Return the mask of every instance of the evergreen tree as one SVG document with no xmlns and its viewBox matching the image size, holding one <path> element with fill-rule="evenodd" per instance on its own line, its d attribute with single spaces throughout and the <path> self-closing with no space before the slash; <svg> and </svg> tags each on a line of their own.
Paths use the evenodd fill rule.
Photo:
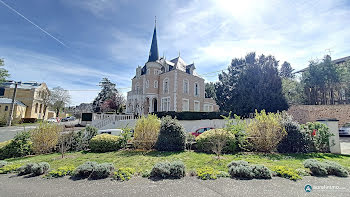
<svg viewBox="0 0 350 197">
<path fill-rule="evenodd" d="M 280 71 L 280 76 L 283 78 L 293 79 L 296 76 L 293 74 L 294 70 L 291 66 L 290 63 L 289 63 L 285 61 L 281 66 Z"/>
<path fill-rule="evenodd" d="M 0 60 L 0 83 L 4 82 L 5 81 L 7 77 L 9 77 L 8 71 L 6 69 L 2 68 L 4 66 L 4 62 L 1 58 Z"/>
<path fill-rule="evenodd" d="M 106 111 L 117 110 L 121 107 L 124 102 L 124 98 L 123 97 L 118 91 L 116 88 L 116 84 L 112 83 L 108 78 L 103 78 L 100 83 L 100 85 L 102 88 L 100 92 L 93 102 L 93 108 L 94 112 L 99 112 Z"/>
<path fill-rule="evenodd" d="M 231 111 L 236 114 L 241 115 L 247 115 L 254 112 L 256 108 L 259 111 L 264 109 L 268 112 L 272 112 L 281 111 L 287 109 L 288 105 L 282 93 L 282 83 L 278 71 L 278 61 L 272 56 L 266 56 L 262 55 L 256 59 L 255 53 L 250 53 L 243 59 L 234 59 L 228 69 L 228 73 L 224 72 L 219 75 L 219 81 L 217 85 L 217 97 L 219 105 L 223 111 Z"/>
<path fill-rule="evenodd" d="M 205 98 L 214 98 L 212 99 L 216 100 L 215 84 L 212 82 L 208 83 L 206 83 L 205 86 Z"/>
</svg>

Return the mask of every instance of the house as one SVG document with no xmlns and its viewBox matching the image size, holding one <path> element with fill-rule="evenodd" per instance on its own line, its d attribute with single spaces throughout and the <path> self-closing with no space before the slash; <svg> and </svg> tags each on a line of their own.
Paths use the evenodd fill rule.
<svg viewBox="0 0 350 197">
<path fill-rule="evenodd" d="M 0 119 L 5 121 L 6 122 L 9 116 L 12 100 L 13 99 L 5 98 L 0 98 Z M 21 119 L 25 117 L 26 110 L 27 106 L 23 103 L 21 101 L 15 100 L 14 104 L 13 115 L 13 119 L 21 120 Z"/>
<path fill-rule="evenodd" d="M 138 66 L 136 69 L 136 74 L 132 81 L 132 90 L 127 93 L 126 113 L 142 114 L 146 114 L 159 111 L 171 111 L 180 112 L 187 111 L 206 112 L 217 111 L 219 108 L 215 101 L 211 98 L 205 98 L 205 86 L 204 79 L 197 74 L 195 64 L 188 64 L 179 56 L 173 59 L 169 60 L 163 57 L 159 57 L 157 42 L 156 27 L 154 29 L 152 41 L 148 60 L 143 67 Z"/>
<path fill-rule="evenodd" d="M 45 98 L 46 100 L 49 93 L 49 89 L 45 83 L 31 82 L 18 82 L 16 94 L 16 99 L 15 97 L 16 102 L 20 103 L 26 106 L 25 113 L 23 118 L 47 119 L 47 112 L 48 110 L 45 104 Z M 0 97 L 6 100 L 6 98 L 12 100 L 13 93 L 15 86 L 15 81 L 9 81 L 2 83 L 2 87 L 0 87 Z"/>
</svg>

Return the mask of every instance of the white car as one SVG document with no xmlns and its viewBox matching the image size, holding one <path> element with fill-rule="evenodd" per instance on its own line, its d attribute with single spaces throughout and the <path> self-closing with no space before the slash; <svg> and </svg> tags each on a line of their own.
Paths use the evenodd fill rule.
<svg viewBox="0 0 350 197">
<path fill-rule="evenodd" d="M 339 135 L 342 136 L 350 136 L 350 123 L 346 123 L 344 126 L 339 129 Z"/>
<path fill-rule="evenodd" d="M 47 118 L 47 122 L 52 123 L 57 123 L 58 122 L 56 118 L 49 118 L 48 120 Z"/>
<path fill-rule="evenodd" d="M 123 133 L 123 130 L 121 129 L 107 129 L 103 130 L 98 130 L 98 134 L 109 134 L 119 136 Z"/>
</svg>

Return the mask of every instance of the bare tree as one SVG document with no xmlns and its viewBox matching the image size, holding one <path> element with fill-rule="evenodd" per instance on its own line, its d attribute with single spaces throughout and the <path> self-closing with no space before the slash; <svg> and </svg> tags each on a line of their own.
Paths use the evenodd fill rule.
<svg viewBox="0 0 350 197">
<path fill-rule="evenodd" d="M 64 154 L 72 147 L 72 144 L 74 136 L 74 131 L 68 131 L 70 132 L 61 133 L 58 141 L 58 146 L 59 150 L 61 153 L 62 158 L 64 158 Z"/>
<path fill-rule="evenodd" d="M 60 87 L 56 87 L 51 90 L 50 103 L 52 107 L 56 112 L 56 117 L 60 116 L 59 115 L 60 110 L 64 108 L 64 107 L 70 103 L 70 100 L 71 98 L 69 94 L 68 90 L 66 90 Z"/>
<path fill-rule="evenodd" d="M 46 111 L 48 107 L 49 105 L 50 107 L 51 95 L 50 91 L 43 91 L 42 94 L 42 103 L 44 107 L 43 110 L 43 119 L 45 119 Z"/>
</svg>

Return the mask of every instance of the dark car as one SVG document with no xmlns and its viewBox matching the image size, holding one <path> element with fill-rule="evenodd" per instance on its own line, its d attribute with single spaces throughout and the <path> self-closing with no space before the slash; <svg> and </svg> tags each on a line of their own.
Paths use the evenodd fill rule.
<svg viewBox="0 0 350 197">
<path fill-rule="evenodd" d="M 212 127 L 203 127 L 198 129 L 196 130 L 197 131 L 190 133 L 196 137 L 205 132 L 206 131 L 213 129 L 215 128 Z"/>
</svg>

